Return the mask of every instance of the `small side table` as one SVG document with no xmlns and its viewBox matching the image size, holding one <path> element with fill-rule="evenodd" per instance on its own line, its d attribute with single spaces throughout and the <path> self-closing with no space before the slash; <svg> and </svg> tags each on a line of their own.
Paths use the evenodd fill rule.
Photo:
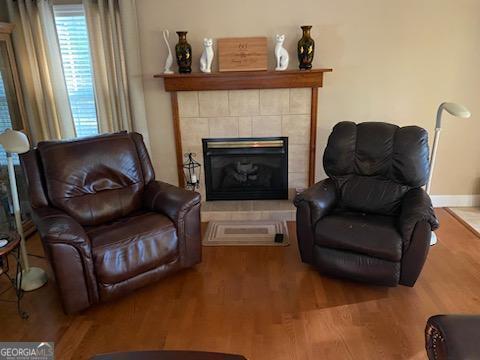
<svg viewBox="0 0 480 360">
<path fill-rule="evenodd" d="M 0 276 L 6 276 L 15 290 L 16 296 L 17 309 L 18 313 L 22 319 L 28 319 L 29 314 L 21 309 L 21 299 L 23 296 L 23 291 L 21 286 L 22 282 L 22 265 L 20 259 L 20 236 L 17 232 L 13 231 L 9 233 L 8 244 L 0 248 Z M 16 264 L 15 277 L 12 278 L 9 274 L 9 256 L 14 257 Z M 15 302 L 10 300 L 0 300 L 4 302 Z M 7 290 L 5 290 L 0 293 L 2 294 Z"/>
</svg>

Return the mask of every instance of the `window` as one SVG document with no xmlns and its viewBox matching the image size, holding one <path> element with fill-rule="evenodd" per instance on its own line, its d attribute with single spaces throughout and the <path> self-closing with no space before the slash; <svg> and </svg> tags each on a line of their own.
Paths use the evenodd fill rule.
<svg viewBox="0 0 480 360">
<path fill-rule="evenodd" d="M 6 129 L 12 127 L 10 117 L 8 105 L 5 88 L 2 75 L 2 73 L 0 70 L 0 132 L 2 132 Z"/>
<path fill-rule="evenodd" d="M 6 92 L 6 88 L 4 82 L 1 69 L 0 70 L 0 133 L 2 133 L 7 129 L 12 129 L 12 125 Z M 7 159 L 5 151 L 4 152 L 2 147 L 0 151 L 0 165 L 7 165 Z M 13 153 L 13 160 L 15 165 L 18 165 L 19 163 L 18 155 Z"/>
<path fill-rule="evenodd" d="M 79 137 L 99 134 L 95 102 L 92 71 L 88 35 L 84 10 L 82 5 L 54 5 L 55 19 L 63 65 L 66 83 L 70 104 L 75 125 L 76 132 Z"/>
</svg>

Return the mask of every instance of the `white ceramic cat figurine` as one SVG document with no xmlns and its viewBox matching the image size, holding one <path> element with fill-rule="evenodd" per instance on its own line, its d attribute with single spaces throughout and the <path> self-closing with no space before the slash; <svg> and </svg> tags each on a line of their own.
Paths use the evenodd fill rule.
<svg viewBox="0 0 480 360">
<path fill-rule="evenodd" d="M 288 67 L 289 59 L 289 55 L 287 51 L 283 46 L 283 44 L 285 39 L 285 35 L 283 34 L 281 35 L 277 34 L 276 37 L 275 53 L 277 65 L 275 69 L 277 71 L 283 71 L 287 69 Z"/>
<path fill-rule="evenodd" d="M 173 58 L 170 46 L 168 40 L 169 35 L 169 31 L 165 29 L 164 31 L 163 29 L 163 35 L 168 51 L 168 55 L 165 62 L 164 70 L 164 74 L 173 74 L 173 72 L 171 69 L 171 67 L 173 62 Z"/>
<path fill-rule="evenodd" d="M 214 55 L 213 48 L 213 39 L 211 38 L 204 38 L 203 42 L 204 48 L 203 52 L 200 58 L 200 70 L 205 73 L 211 73 L 211 67 Z"/>
</svg>

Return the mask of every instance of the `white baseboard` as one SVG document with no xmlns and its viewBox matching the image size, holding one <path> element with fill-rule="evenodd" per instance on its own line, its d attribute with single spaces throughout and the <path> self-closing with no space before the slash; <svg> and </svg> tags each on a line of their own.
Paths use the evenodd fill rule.
<svg viewBox="0 0 480 360">
<path fill-rule="evenodd" d="M 480 206 L 480 195 L 476 194 L 477 195 L 431 195 L 432 202 L 434 207 L 463 207 Z"/>
</svg>

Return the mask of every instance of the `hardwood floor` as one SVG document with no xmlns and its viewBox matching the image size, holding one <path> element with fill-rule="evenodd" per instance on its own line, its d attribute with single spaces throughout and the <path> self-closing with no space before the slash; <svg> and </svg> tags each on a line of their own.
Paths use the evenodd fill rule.
<svg viewBox="0 0 480 360">
<path fill-rule="evenodd" d="M 439 313 L 480 313 L 480 240 L 446 211 L 438 209 L 442 229 L 438 231 L 439 243 L 431 249 L 424 271 L 415 287 L 382 288 L 322 277 L 316 271 L 300 262 L 295 240 L 290 247 L 257 248 L 253 247 L 211 247 L 203 249 L 204 258 L 202 264 L 193 269 L 184 271 L 117 301 L 97 306 L 79 315 L 67 316 L 62 313 L 53 279 L 43 288 L 25 295 L 23 303 L 31 318 L 25 322 L 18 318 L 14 304 L 0 303 L 0 341 L 55 341 L 57 359 L 86 359 L 97 353 L 143 349 L 187 349 L 239 353 L 251 360 L 273 359 L 277 360 L 332 359 L 425 359 L 423 331 L 428 316 Z M 40 253 L 39 238 L 28 241 L 29 253 Z M 33 262 L 48 268 L 44 260 L 31 258 Z M 289 232 L 294 235 L 295 223 L 290 223 Z M 12 291 L 5 295 L 13 297 Z"/>
</svg>

